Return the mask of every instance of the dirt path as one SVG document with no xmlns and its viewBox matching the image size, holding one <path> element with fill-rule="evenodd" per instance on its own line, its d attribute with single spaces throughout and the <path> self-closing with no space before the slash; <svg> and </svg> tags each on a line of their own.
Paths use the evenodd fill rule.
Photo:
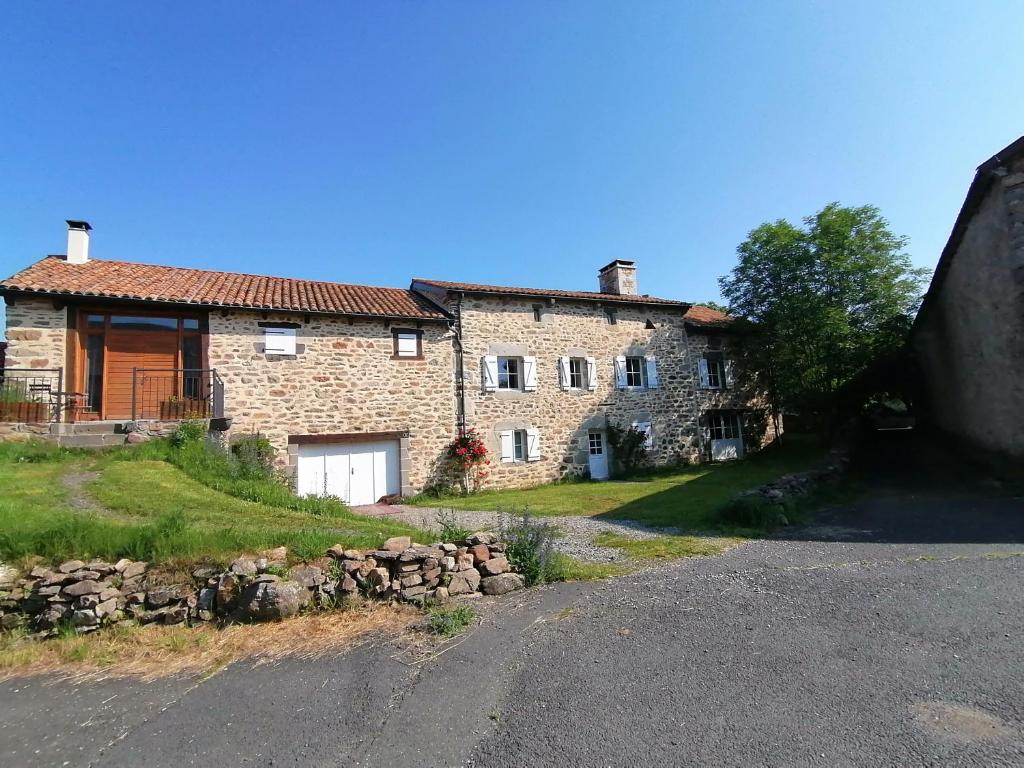
<svg viewBox="0 0 1024 768">
<path fill-rule="evenodd" d="M 117 513 L 98 503 L 87 493 L 86 486 L 99 478 L 101 473 L 95 470 L 87 469 L 81 464 L 70 464 L 68 468 L 60 478 L 62 484 L 69 493 L 68 501 L 71 507 L 77 511 L 97 514 L 106 517 L 120 517 Z"/>
</svg>

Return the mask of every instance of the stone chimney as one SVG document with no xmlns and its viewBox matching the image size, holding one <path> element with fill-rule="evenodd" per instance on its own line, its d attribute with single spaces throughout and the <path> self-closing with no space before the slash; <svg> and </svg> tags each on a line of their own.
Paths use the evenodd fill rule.
<svg viewBox="0 0 1024 768">
<path fill-rule="evenodd" d="M 83 264 L 89 261 L 89 233 L 92 228 L 87 221 L 67 220 L 68 232 L 67 248 L 65 260 L 71 264 Z"/>
<path fill-rule="evenodd" d="M 599 270 L 599 284 L 601 293 L 624 295 L 638 295 L 638 291 L 635 261 L 615 260 Z"/>
</svg>

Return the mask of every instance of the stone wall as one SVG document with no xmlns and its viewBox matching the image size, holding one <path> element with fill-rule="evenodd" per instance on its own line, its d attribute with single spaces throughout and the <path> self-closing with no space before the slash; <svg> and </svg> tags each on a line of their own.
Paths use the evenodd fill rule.
<svg viewBox="0 0 1024 768">
<path fill-rule="evenodd" d="M 288 435 L 408 431 L 410 460 L 408 481 L 415 491 L 429 483 L 437 459 L 454 435 L 456 420 L 451 332 L 445 324 L 423 323 L 423 359 L 393 359 L 393 330 L 381 320 L 350 320 L 345 318 L 296 315 L 235 311 L 225 312 L 210 312 L 209 364 L 224 381 L 226 415 L 233 417 L 232 433 L 259 431 L 268 437 L 278 450 L 278 459 L 286 469 Z M 259 322 L 298 322 L 296 356 L 267 355 L 263 351 L 264 335 Z M 395 322 L 395 327 L 411 327 L 408 323 Z"/>
<path fill-rule="evenodd" d="M 8 341 L 5 366 L 10 368 L 54 369 L 66 367 L 67 308 L 56 309 L 51 300 L 18 298 L 13 304 L 8 303 L 6 307 L 6 333 Z"/>
<path fill-rule="evenodd" d="M 457 542 L 439 542 L 426 546 L 413 543 L 407 536 L 388 539 L 380 550 L 365 552 L 334 545 L 320 561 L 287 567 L 287 550 L 283 547 L 235 560 L 226 571 L 206 567 L 196 568 L 189 583 L 168 583 L 149 563 L 124 559 L 117 562 L 71 560 L 53 569 L 38 566 L 20 580 L 11 569 L 0 568 L 0 629 L 25 627 L 43 637 L 51 636 L 68 623 L 82 634 L 123 621 L 169 625 L 217 621 L 254 622 L 283 619 L 309 607 L 324 609 L 336 607 L 345 596 L 360 593 L 376 599 L 395 599 L 411 602 L 443 602 L 453 597 L 504 594 L 524 587 L 524 581 L 505 557 L 505 545 L 484 531 Z"/>
<path fill-rule="evenodd" d="M 913 343 L 922 371 L 926 393 L 924 418 L 939 429 L 987 452 L 1019 459 L 1024 458 L 1024 266 L 1024 161 L 1019 161 L 1004 176 L 993 178 L 990 188 L 970 220 L 938 293 L 930 297 L 914 330 Z"/>
<path fill-rule="evenodd" d="M 571 473 L 584 473 L 589 469 L 588 432 L 606 428 L 608 422 L 625 427 L 636 421 L 651 422 L 655 441 L 650 456 L 656 464 L 696 461 L 701 456 L 697 417 L 708 399 L 699 391 L 695 359 L 687 346 L 703 347 L 702 334 L 686 335 L 681 307 L 616 307 L 614 324 L 609 323 L 604 308 L 594 303 L 561 301 L 541 305 L 541 320 L 534 319 L 536 301 L 512 297 L 464 297 L 461 309 L 466 374 L 467 424 L 478 429 L 492 456 L 490 486 L 526 486 L 550 481 Z M 536 358 L 537 390 L 531 392 L 483 391 L 482 358 L 486 355 L 528 356 Z M 659 381 L 658 388 L 634 390 L 617 389 L 613 361 L 619 356 L 655 356 Z M 541 449 L 538 461 L 500 463 L 499 433 L 504 430 L 539 428 Z M 595 390 L 563 390 L 559 384 L 558 361 L 561 356 L 596 358 L 597 381 Z M 732 392 L 722 395 L 741 407 L 748 399 Z"/>
</svg>

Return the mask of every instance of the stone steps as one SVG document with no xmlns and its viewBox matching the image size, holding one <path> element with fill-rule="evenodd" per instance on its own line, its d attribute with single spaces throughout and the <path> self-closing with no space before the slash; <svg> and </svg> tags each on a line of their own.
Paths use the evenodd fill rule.
<svg viewBox="0 0 1024 768">
<path fill-rule="evenodd" d="M 62 435 L 92 435 L 125 434 L 126 421 L 86 421 L 84 422 L 51 424 L 51 433 Z"/>
<path fill-rule="evenodd" d="M 88 434 L 65 434 L 54 437 L 60 446 L 70 448 L 103 448 L 125 444 L 127 435 L 118 433 Z"/>
</svg>

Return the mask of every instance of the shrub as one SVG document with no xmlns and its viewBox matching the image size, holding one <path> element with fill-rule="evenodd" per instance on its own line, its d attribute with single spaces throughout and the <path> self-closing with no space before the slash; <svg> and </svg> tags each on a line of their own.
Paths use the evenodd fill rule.
<svg viewBox="0 0 1024 768">
<path fill-rule="evenodd" d="M 471 623 L 475 616 L 474 611 L 467 605 L 443 605 L 430 608 L 427 614 L 427 627 L 432 634 L 447 638 L 452 637 L 460 633 Z"/>
<path fill-rule="evenodd" d="M 539 522 L 532 518 L 527 511 L 520 512 L 514 511 L 509 512 L 501 511 L 499 537 L 506 545 L 506 557 L 523 576 L 528 586 L 549 582 L 564 580 L 564 560 L 558 557 L 554 547 L 556 530 L 551 524 Z"/>
<path fill-rule="evenodd" d="M 445 510 L 438 510 L 436 517 L 436 522 L 440 531 L 441 540 L 445 542 L 451 542 L 460 541 L 468 537 L 473 532 L 459 524 L 458 517 L 454 509 L 449 509 Z"/>
<path fill-rule="evenodd" d="M 727 502 L 718 510 L 717 517 L 723 523 L 745 528 L 766 529 L 773 528 L 784 523 L 785 519 L 783 508 L 757 495 L 738 496 Z"/>
<path fill-rule="evenodd" d="M 648 455 L 646 445 L 648 437 L 646 432 L 633 426 L 624 429 L 609 423 L 607 431 L 608 435 L 608 442 L 612 449 L 612 454 L 615 460 L 626 474 L 634 473 L 648 462 Z"/>
<path fill-rule="evenodd" d="M 445 448 L 443 460 L 447 474 L 454 477 L 464 495 L 478 491 L 488 475 L 488 469 L 490 462 L 485 444 L 474 429 L 470 428 L 464 431 Z"/>
<path fill-rule="evenodd" d="M 176 447 L 180 448 L 191 443 L 197 443 L 204 440 L 207 434 L 207 430 L 205 422 L 198 420 L 187 420 L 180 424 L 170 438 L 172 444 Z"/>
<path fill-rule="evenodd" d="M 269 478 L 273 476 L 273 463 L 275 451 L 269 439 L 258 433 L 241 436 L 231 445 L 231 451 L 236 460 L 238 475 L 244 478 Z"/>
</svg>

